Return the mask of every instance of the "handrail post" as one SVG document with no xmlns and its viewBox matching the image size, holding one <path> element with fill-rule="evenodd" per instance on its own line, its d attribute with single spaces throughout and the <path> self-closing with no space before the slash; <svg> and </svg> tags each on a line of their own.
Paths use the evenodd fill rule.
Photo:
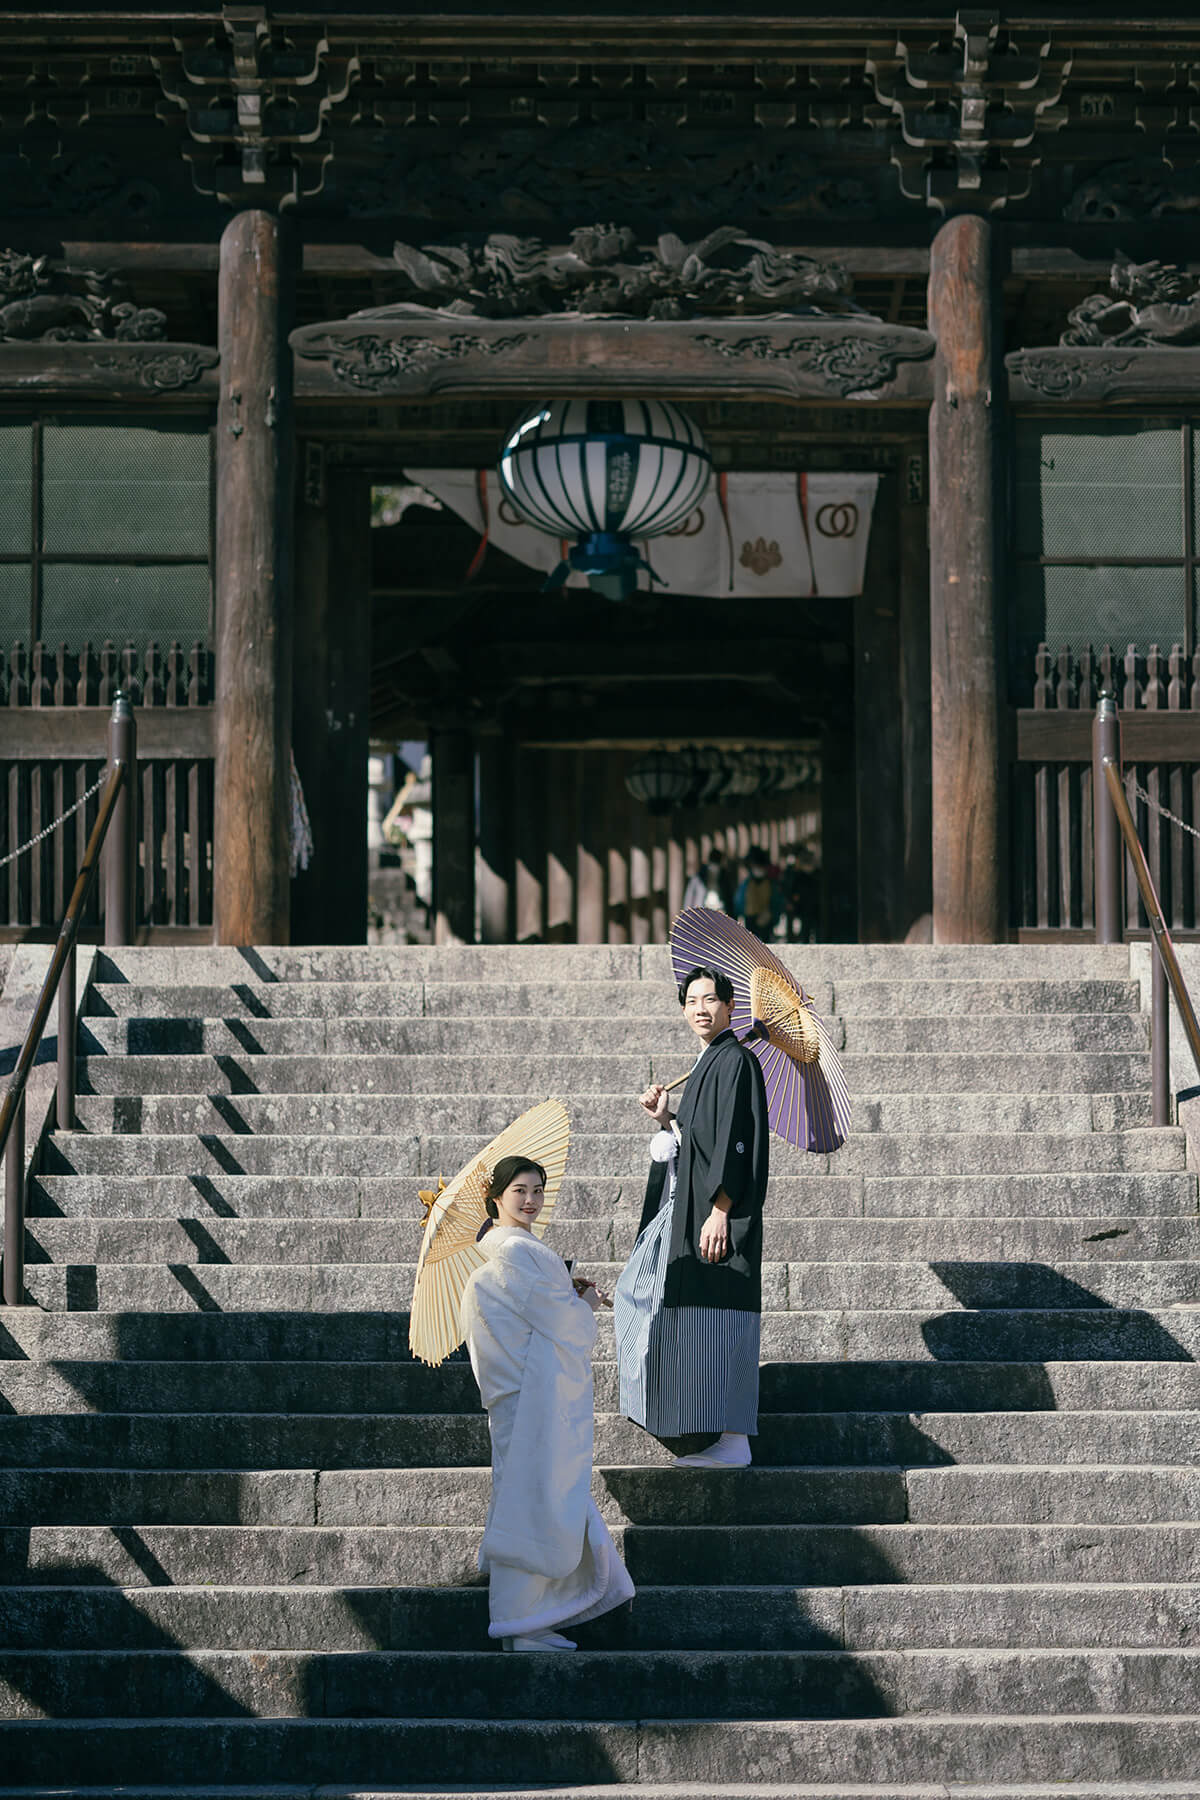
<svg viewBox="0 0 1200 1800">
<path fill-rule="evenodd" d="M 5 1305 L 17 1306 L 23 1303 L 25 1255 L 24 1233 L 25 1131 L 25 1101 L 23 1093 L 17 1106 L 5 1150 L 5 1220 L 3 1292 Z"/>
<path fill-rule="evenodd" d="M 73 1130 L 75 1126 L 76 1072 L 76 951 L 73 946 L 65 962 L 58 992 L 56 1123 L 59 1130 Z"/>
<path fill-rule="evenodd" d="M 117 692 L 109 725 L 108 742 L 110 766 L 123 762 L 127 775 L 115 805 L 109 839 L 105 847 L 105 944 L 120 947 L 131 943 L 134 936 L 134 911 L 136 899 L 136 827 L 137 823 L 136 722 L 132 706 L 124 693 Z"/>
<path fill-rule="evenodd" d="M 1105 689 L 1100 695 L 1094 716 L 1092 737 L 1093 755 L 1094 908 L 1096 943 L 1121 943 L 1123 935 L 1122 924 L 1120 826 L 1109 796 L 1104 769 L 1105 760 L 1111 761 L 1120 772 L 1122 765 L 1120 717 L 1114 693 Z"/>
<path fill-rule="evenodd" d="M 1166 967 L 1158 942 L 1151 942 L 1151 1064 L 1152 1086 L 1152 1122 L 1155 1127 L 1170 1125 L 1169 1018 L 1168 981 Z"/>
</svg>

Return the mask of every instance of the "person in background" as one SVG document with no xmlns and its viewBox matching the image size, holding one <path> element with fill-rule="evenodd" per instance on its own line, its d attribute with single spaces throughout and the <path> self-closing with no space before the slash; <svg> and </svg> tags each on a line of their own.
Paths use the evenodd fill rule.
<svg viewBox="0 0 1200 1800">
<path fill-rule="evenodd" d="M 697 872 L 690 877 L 685 887 L 682 903 L 684 909 L 699 908 L 727 911 L 727 878 L 720 853 L 713 851 Z"/>
<path fill-rule="evenodd" d="M 753 845 L 747 855 L 747 875 L 738 888 L 734 898 L 734 915 L 762 940 L 769 940 L 774 934 L 775 928 L 783 909 L 780 893 L 774 880 L 766 850 Z"/>
<path fill-rule="evenodd" d="M 820 916 L 820 878 L 815 854 L 810 844 L 788 844 L 779 883 L 788 940 L 816 942 Z"/>
</svg>

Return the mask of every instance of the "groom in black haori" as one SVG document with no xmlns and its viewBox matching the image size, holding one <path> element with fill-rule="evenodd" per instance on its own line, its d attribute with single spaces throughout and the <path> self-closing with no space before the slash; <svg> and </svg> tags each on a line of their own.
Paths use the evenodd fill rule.
<svg viewBox="0 0 1200 1800">
<path fill-rule="evenodd" d="M 651 1143 L 651 1167 L 638 1241 L 614 1292 L 621 1411 L 667 1444 L 682 1437 L 708 1439 L 707 1448 L 675 1458 L 678 1467 L 726 1468 L 747 1466 L 751 1459 L 749 1439 L 757 1430 L 761 1293 L 762 1211 L 768 1178 L 769 1128 L 764 1078 L 759 1063 L 729 1028 L 734 986 L 720 969 L 696 966 L 678 985 L 679 1002 L 701 1048 L 674 1118 L 667 1088 L 654 1083 L 639 1100 L 659 1129 Z"/>
</svg>

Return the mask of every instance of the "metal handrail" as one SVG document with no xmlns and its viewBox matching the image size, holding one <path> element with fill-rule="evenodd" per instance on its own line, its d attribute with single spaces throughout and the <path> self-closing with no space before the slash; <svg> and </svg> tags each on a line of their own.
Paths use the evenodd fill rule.
<svg viewBox="0 0 1200 1800">
<path fill-rule="evenodd" d="M 1120 942 L 1120 877 L 1118 841 L 1111 828 L 1114 818 L 1132 865 L 1136 882 L 1149 922 L 1153 952 L 1151 960 L 1151 1059 L 1153 1124 L 1158 1126 L 1170 1124 L 1169 1022 L 1168 983 L 1200 1078 L 1200 1028 L 1140 838 L 1124 789 L 1121 768 L 1120 719 L 1114 696 L 1106 693 L 1099 698 L 1093 736 L 1095 885 L 1096 935 L 1099 942 Z M 1104 787 L 1111 803 L 1111 812 L 1103 801 Z"/>
<path fill-rule="evenodd" d="M 78 934 L 107 835 L 122 796 L 126 798 L 109 868 L 106 901 L 106 941 L 115 945 L 130 941 L 133 774 L 136 758 L 136 729 L 131 708 L 125 696 L 117 694 L 109 731 L 111 772 L 102 791 L 96 817 L 58 935 L 51 961 L 14 1071 L 0 1107 L 0 1149 L 5 1169 L 3 1300 L 9 1306 L 24 1304 L 24 1270 L 25 1198 L 24 1143 L 25 1089 L 57 992 L 59 1003 L 58 1033 L 57 1124 L 65 1130 L 74 1126 L 76 1017 L 75 970 Z"/>
</svg>

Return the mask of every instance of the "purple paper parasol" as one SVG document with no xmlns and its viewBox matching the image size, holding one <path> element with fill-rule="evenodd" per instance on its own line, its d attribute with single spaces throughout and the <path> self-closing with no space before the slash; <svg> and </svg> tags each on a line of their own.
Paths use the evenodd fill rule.
<svg viewBox="0 0 1200 1800">
<path fill-rule="evenodd" d="M 849 1132 L 851 1105 L 840 1061 L 825 1025 L 787 967 L 743 925 L 715 909 L 691 908 L 679 914 L 671 929 L 671 958 L 676 981 L 681 981 L 694 966 L 706 966 L 726 973 L 735 987 L 730 1023 L 759 1061 L 764 1073 L 771 1130 L 794 1147 L 820 1153 L 840 1148 Z"/>
</svg>

